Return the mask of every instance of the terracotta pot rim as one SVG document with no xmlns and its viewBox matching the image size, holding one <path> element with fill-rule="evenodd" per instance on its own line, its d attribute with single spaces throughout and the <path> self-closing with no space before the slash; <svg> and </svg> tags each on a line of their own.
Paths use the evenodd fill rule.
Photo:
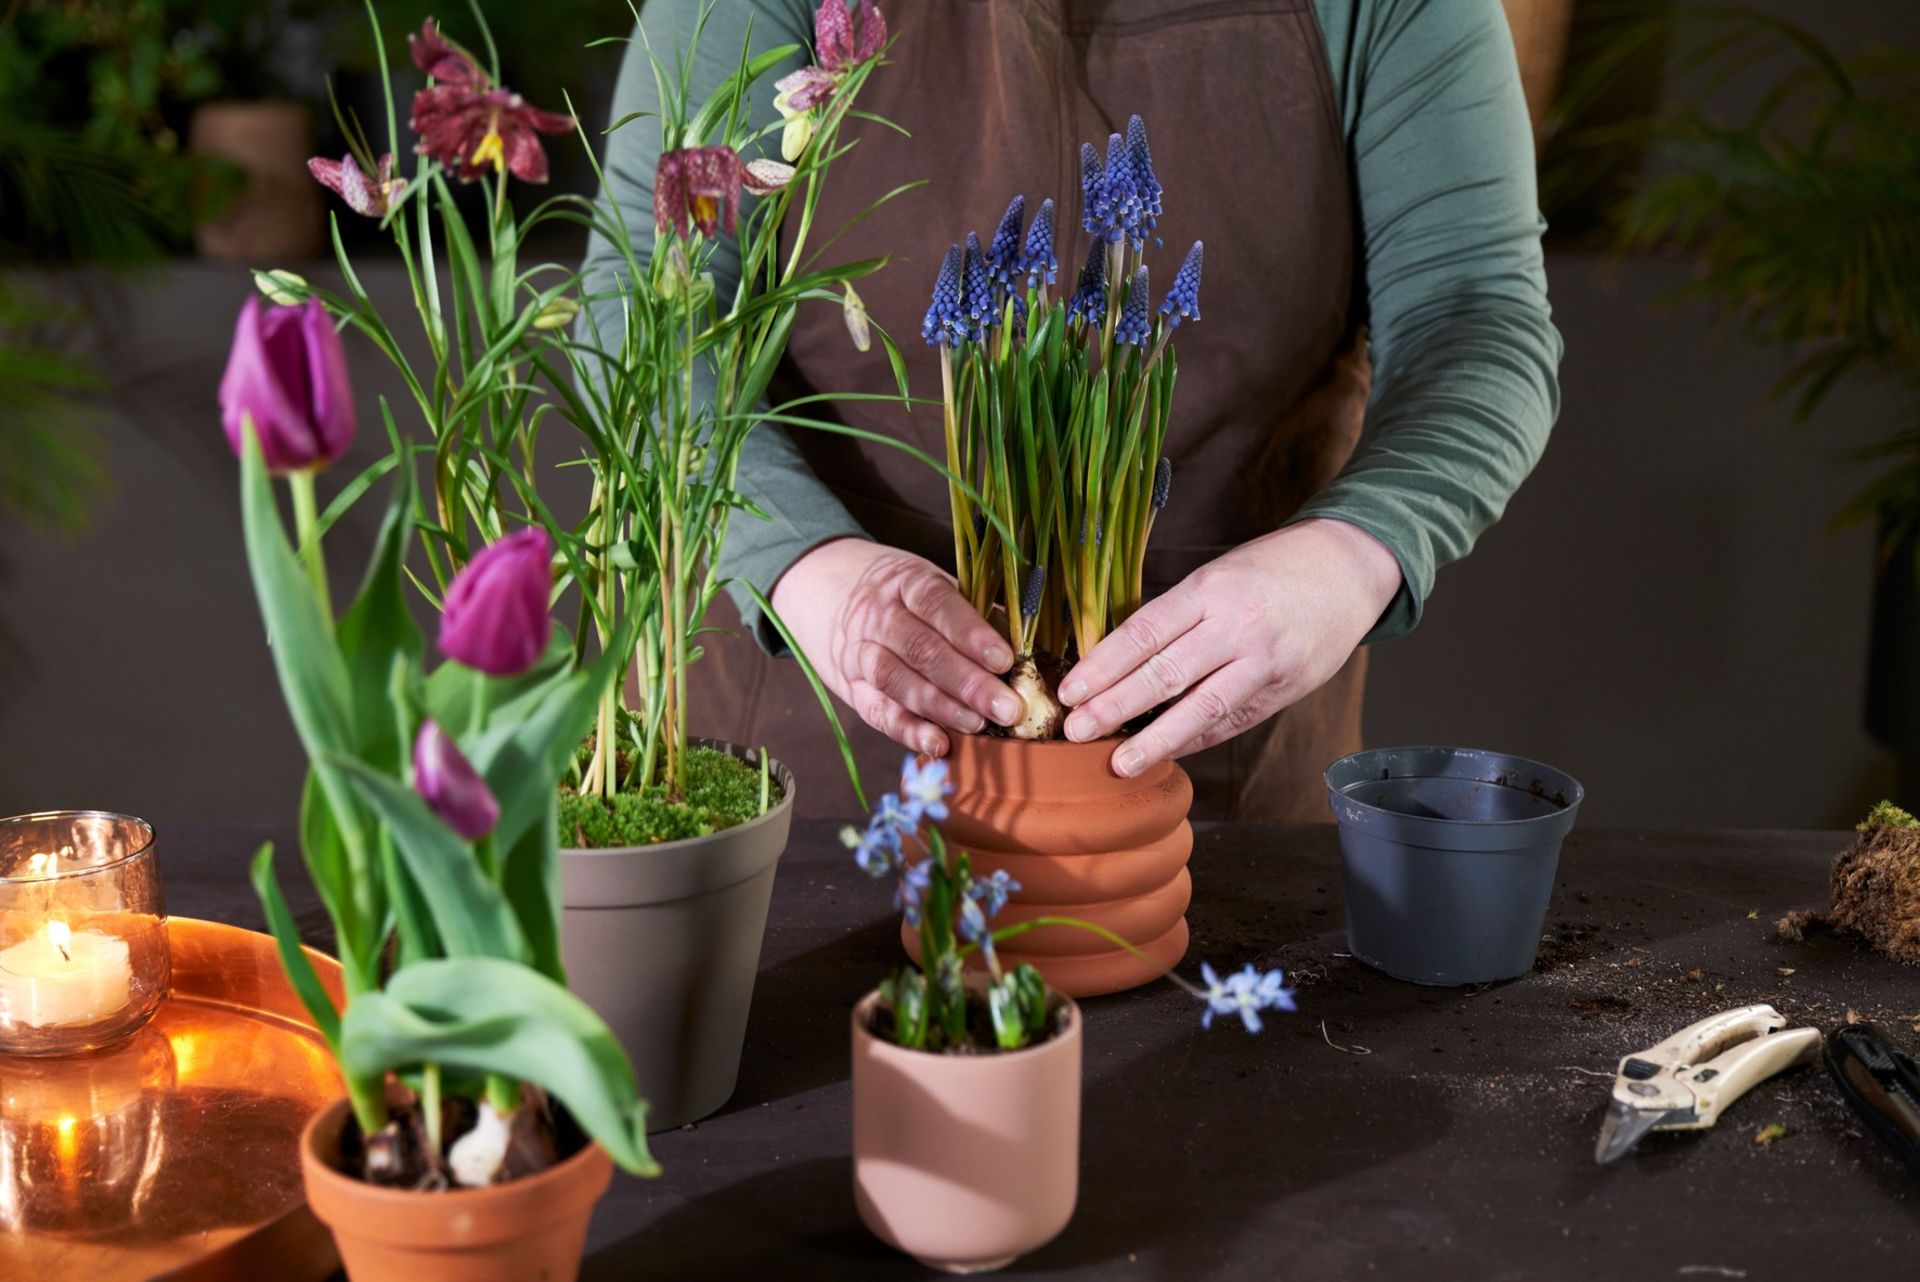
<svg viewBox="0 0 1920 1282">
<path fill-rule="evenodd" d="M 581 847 L 561 846 L 558 853 L 564 858 L 642 857 L 649 856 L 666 857 L 724 839 L 738 839 L 779 819 L 783 812 L 791 812 L 797 788 L 797 779 L 790 767 L 779 759 L 769 756 L 770 768 L 783 793 L 779 802 L 762 814 L 732 827 L 699 836 L 649 844 L 608 847 Z M 747 753 L 756 751 L 728 741 L 695 737 L 689 741 L 694 745 L 717 749 L 744 761 Z"/>
<path fill-rule="evenodd" d="M 1068 1016 L 1065 1026 L 1043 1041 L 1017 1050 L 1004 1051 L 998 1050 L 978 1055 L 955 1055 L 902 1046 L 879 1037 L 870 1027 L 869 1015 L 880 1004 L 881 996 L 878 986 L 867 992 L 852 1008 L 851 1021 L 854 1037 L 874 1043 L 883 1053 L 894 1052 L 944 1063 L 978 1065 L 999 1064 L 1012 1064 L 1038 1057 L 1064 1047 L 1079 1037 L 1083 1029 L 1084 1017 L 1078 1002 L 1071 996 L 1049 986 L 1048 994 L 1063 1003 Z M 986 977 L 970 972 L 964 979 L 970 989 L 983 989 Z"/>
<path fill-rule="evenodd" d="M 983 731 L 971 733 L 954 732 L 954 741 L 988 742 L 1007 745 L 1020 749 L 1043 750 L 1068 748 L 1085 750 L 1116 744 L 1133 736 L 1125 734 L 1114 733 L 1093 741 L 1077 741 L 1065 739 L 1029 740 L 988 734 Z"/>
<path fill-rule="evenodd" d="M 484 1188 L 455 1188 L 433 1191 L 414 1190 L 371 1184 L 339 1169 L 333 1159 L 338 1155 L 322 1153 L 317 1145 L 318 1132 L 337 1115 L 349 1112 L 350 1103 L 344 1096 L 312 1116 L 302 1130 L 301 1145 L 302 1155 L 312 1160 L 302 1164 L 309 1179 L 315 1175 L 352 1190 L 354 1195 L 390 1207 L 426 1205 L 456 1207 L 464 1204 L 470 1207 L 511 1194 L 516 1196 L 573 1181 L 580 1176 L 582 1167 L 600 1160 L 611 1161 L 597 1143 L 590 1140 L 568 1158 L 537 1174 Z"/>
</svg>

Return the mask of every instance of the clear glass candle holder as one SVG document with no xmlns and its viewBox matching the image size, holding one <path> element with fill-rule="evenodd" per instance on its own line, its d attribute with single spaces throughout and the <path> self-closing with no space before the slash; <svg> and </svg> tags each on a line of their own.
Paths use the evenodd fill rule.
<svg viewBox="0 0 1920 1282">
<path fill-rule="evenodd" d="M 0 819 L 0 1053 L 22 1055 L 73 1055 L 120 1042 L 146 1025 L 169 990 L 172 969 L 153 827 L 137 818 L 102 812 L 65 810 Z"/>
</svg>

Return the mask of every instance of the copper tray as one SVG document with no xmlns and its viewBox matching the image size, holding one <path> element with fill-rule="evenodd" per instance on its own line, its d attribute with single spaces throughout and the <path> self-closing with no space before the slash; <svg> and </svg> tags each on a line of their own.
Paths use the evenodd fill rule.
<svg viewBox="0 0 1920 1282">
<path fill-rule="evenodd" d="M 331 1239 L 305 1207 L 297 1141 L 307 1118 L 343 1093 L 327 1049 L 283 975 L 272 939 L 262 934 L 198 919 L 169 920 L 173 990 L 148 1027 L 120 1047 L 82 1058 L 40 1060 L 0 1057 L 0 1278 L 95 1282 L 325 1280 L 339 1267 Z M 323 983 L 340 1000 L 338 963 L 310 952 Z"/>
</svg>

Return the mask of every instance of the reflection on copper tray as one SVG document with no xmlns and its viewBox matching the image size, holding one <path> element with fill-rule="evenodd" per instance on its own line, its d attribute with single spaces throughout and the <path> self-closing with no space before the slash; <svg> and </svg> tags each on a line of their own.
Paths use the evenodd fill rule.
<svg viewBox="0 0 1920 1282">
<path fill-rule="evenodd" d="M 328 1277 L 337 1266 L 330 1239 L 304 1207 L 297 1140 L 306 1120 L 342 1092 L 332 1061 L 285 980 L 270 938 L 234 927 L 176 918 L 169 923 L 174 989 L 147 1029 L 109 1050 L 71 1058 L 0 1057 L 0 1277 L 75 1278 L 106 1282 L 164 1277 L 177 1282 L 271 1278 L 295 1282 Z M 315 955 L 323 979 L 339 1000 L 337 965 Z"/>
</svg>

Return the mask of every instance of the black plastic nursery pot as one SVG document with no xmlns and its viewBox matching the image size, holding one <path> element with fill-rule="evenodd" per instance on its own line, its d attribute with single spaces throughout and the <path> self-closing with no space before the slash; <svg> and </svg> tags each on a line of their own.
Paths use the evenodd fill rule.
<svg viewBox="0 0 1920 1282">
<path fill-rule="evenodd" d="M 1438 986 L 1493 982 L 1524 975 L 1535 962 L 1563 839 L 1573 826 L 1585 791 L 1577 781 L 1559 770 L 1510 754 L 1446 747 L 1368 749 L 1335 762 L 1325 773 L 1329 802 L 1339 826 L 1349 946 L 1355 957 L 1397 979 Z"/>
<path fill-rule="evenodd" d="M 778 859 L 787 845 L 796 785 L 790 769 L 775 760 L 770 770 L 783 795 L 769 812 L 736 826 L 701 837 L 642 846 L 596 849 L 562 849 L 563 957 L 572 990 L 605 1019 L 634 1064 L 651 1131 L 667 1130 L 709 1115 L 723 1106 L 734 1090 Z M 730 744 L 698 739 L 695 744 L 716 749 L 758 766 L 757 754 Z"/>
</svg>

